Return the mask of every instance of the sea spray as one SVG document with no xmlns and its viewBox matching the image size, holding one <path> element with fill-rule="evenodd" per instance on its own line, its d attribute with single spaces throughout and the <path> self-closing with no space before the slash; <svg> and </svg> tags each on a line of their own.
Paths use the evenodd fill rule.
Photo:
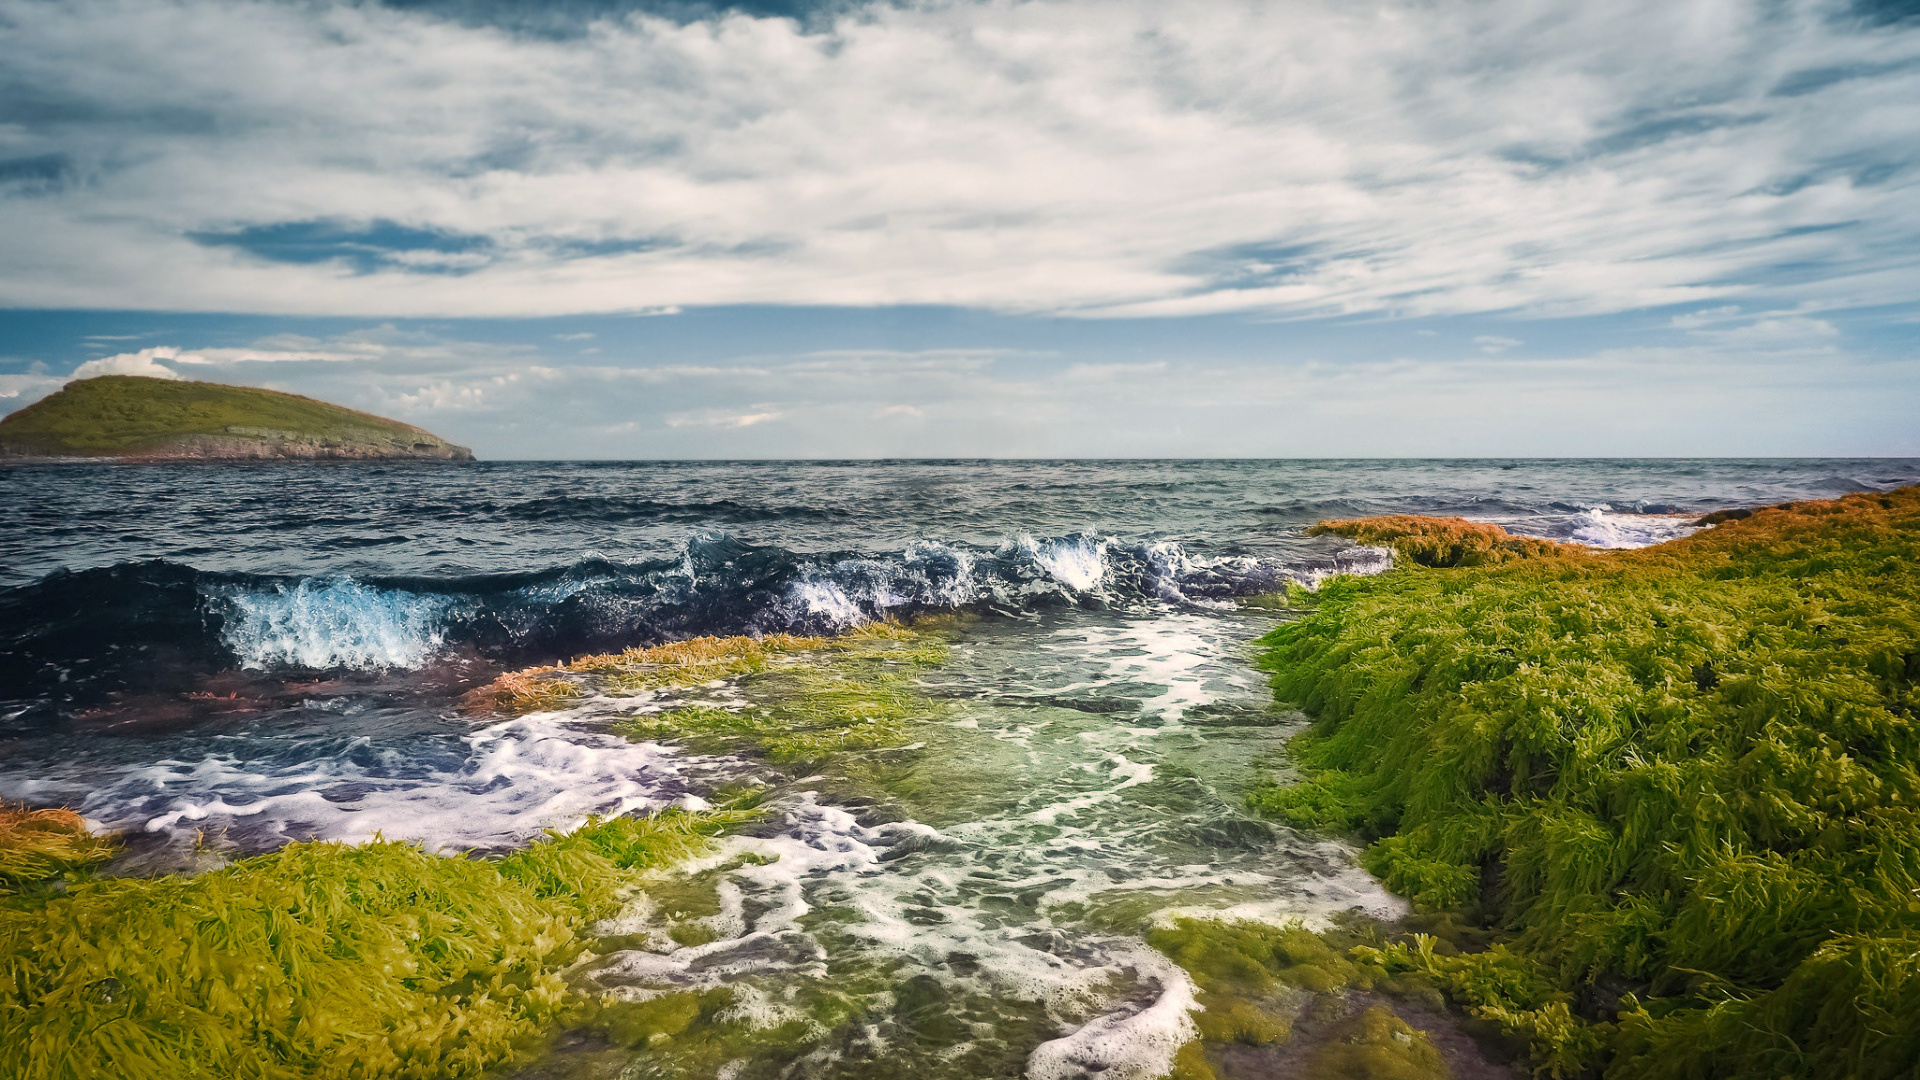
<svg viewBox="0 0 1920 1080">
<path fill-rule="evenodd" d="M 221 638 L 244 668 L 287 667 L 315 670 L 414 668 L 424 663 L 445 640 L 444 622 L 460 603 L 455 597 L 428 595 L 397 589 L 381 589 L 348 579 L 329 581 L 304 580 L 263 589 L 229 589 L 215 593 L 227 612 Z"/>
</svg>

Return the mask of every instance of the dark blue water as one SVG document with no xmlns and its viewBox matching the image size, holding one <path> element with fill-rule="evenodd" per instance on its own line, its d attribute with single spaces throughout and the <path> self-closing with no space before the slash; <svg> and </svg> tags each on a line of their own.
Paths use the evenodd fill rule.
<svg viewBox="0 0 1920 1080">
<path fill-rule="evenodd" d="M 1681 514 L 1895 486 L 1920 479 L 1920 462 L 1879 460 L 1628 461 L 1492 461 L 648 463 L 488 463 L 469 467 L 257 465 L 11 467 L 0 469 L 0 730 L 33 731 L 131 699 L 188 695 L 219 673 L 422 674 L 416 683 L 475 678 L 484 668 L 707 633 L 831 631 L 871 617 L 956 608 L 1009 616 L 1044 610 L 1217 603 L 1338 567 L 1339 541 L 1302 537 L 1302 527 L 1322 518 L 1384 513 L 1460 514 L 1547 536 L 1626 546 L 1670 534 L 1672 523 L 1622 515 Z"/>
</svg>

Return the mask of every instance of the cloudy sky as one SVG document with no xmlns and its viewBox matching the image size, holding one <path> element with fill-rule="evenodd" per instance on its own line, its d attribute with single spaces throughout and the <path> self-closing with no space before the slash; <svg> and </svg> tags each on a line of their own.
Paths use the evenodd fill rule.
<svg viewBox="0 0 1920 1080">
<path fill-rule="evenodd" d="M 1920 0 L 1461 0 L 1445 2 L 1071 0 L 755 4 L 82 0 L 0 0 L 0 408 L 28 405 L 77 375 L 120 372 L 254 384 L 312 394 L 416 422 L 493 457 L 1666 455 L 1920 453 Z"/>
</svg>

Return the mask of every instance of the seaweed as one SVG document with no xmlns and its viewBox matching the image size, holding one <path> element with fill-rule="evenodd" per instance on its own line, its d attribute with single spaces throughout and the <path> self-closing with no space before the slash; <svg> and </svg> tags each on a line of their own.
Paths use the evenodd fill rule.
<svg viewBox="0 0 1920 1080">
<path fill-rule="evenodd" d="M 112 857 L 118 846 L 111 839 L 90 834 L 79 814 L 67 809 L 0 806 L 0 897 L 51 880 L 63 889 L 69 875 L 85 873 Z"/>
<path fill-rule="evenodd" d="M 464 696 L 463 705 L 471 713 L 522 714 L 570 707 L 598 693 L 617 698 L 664 690 L 684 689 L 761 674 L 777 668 L 826 664 L 845 659 L 883 661 L 890 665 L 926 666 L 944 660 L 945 644 L 927 631 L 890 620 L 864 624 L 833 638 L 778 634 L 760 636 L 698 637 L 659 645 L 630 648 L 621 652 L 584 655 L 562 663 L 531 667 L 504 673 Z"/>
<path fill-rule="evenodd" d="M 1217 1075 L 1205 1051 L 1231 1044 L 1255 1048 L 1289 1043 L 1300 1025 L 1312 1029 L 1303 1046 L 1288 1049 L 1310 1077 L 1440 1079 L 1450 1075 L 1444 1059 L 1424 1034 L 1410 1027 L 1380 995 L 1430 1008 L 1439 1003 L 1438 980 L 1412 963 L 1396 963 L 1406 952 L 1381 926 L 1364 919 L 1348 919 L 1317 933 L 1297 920 L 1282 925 L 1182 918 L 1150 930 L 1148 941 L 1189 973 L 1198 989 L 1193 1019 L 1199 1036 L 1176 1057 L 1173 1080 L 1214 1080 Z"/>
<path fill-rule="evenodd" d="M 298 843 L 194 877 L 83 879 L 59 894 L 23 891 L 0 899 L 0 1074 L 25 1080 L 347 1077 L 458 1077 L 479 1075 L 553 1022 L 569 996 L 558 972 L 582 950 L 581 932 L 590 919 L 612 912 L 643 870 L 689 854 L 743 814 L 672 812 L 595 822 L 498 859 L 443 858 L 408 843 Z M 0 853 L 16 849 L 16 833 L 0 838 Z"/>
<path fill-rule="evenodd" d="M 1326 529 L 1389 544 L 1419 566 L 1324 585 L 1314 610 L 1261 641 L 1277 697 L 1318 717 L 1288 748 L 1306 782 L 1255 790 L 1249 804 L 1270 816 L 1371 841 L 1364 863 L 1424 910 L 1450 910 L 1492 929 L 1561 996 L 1475 999 L 1462 965 L 1418 962 L 1472 1008 L 1511 1013 L 1504 1023 L 1534 1039 L 1536 1066 L 1562 1075 L 1603 1066 L 1610 1077 L 1899 1076 L 1920 1059 L 1920 729 L 1920 488 L 1761 509 L 1676 541 L 1637 551 L 1589 552 L 1543 542 L 1511 545 L 1489 532 L 1395 520 L 1328 523 Z"/>
<path fill-rule="evenodd" d="M 777 762 L 816 760 L 829 753 L 896 746 L 905 740 L 904 721 L 932 710 L 932 702 L 916 688 L 913 669 L 938 663 L 946 657 L 944 642 L 895 623 L 874 623 L 825 642 L 809 641 L 783 663 L 758 667 L 739 681 L 747 703 L 736 708 L 694 703 L 632 717 L 614 728 L 632 739 L 678 738 L 713 747 L 749 743 Z"/>
<path fill-rule="evenodd" d="M 1390 546 L 1397 554 L 1420 566 L 1435 568 L 1491 565 L 1544 556 L 1576 556 L 1586 550 L 1582 546 L 1510 534 L 1501 526 L 1454 517 L 1443 518 L 1408 515 L 1393 515 L 1376 517 L 1324 521 L 1306 529 L 1306 535 L 1337 534 L 1363 543 Z"/>
<path fill-rule="evenodd" d="M 691 687 L 766 670 L 772 658 L 827 647 L 827 639 L 778 634 L 764 636 L 700 637 L 653 646 L 630 648 L 621 652 L 584 655 L 567 662 L 507 672 L 464 696 L 463 705 L 473 713 L 501 712 L 515 715 L 568 707 L 597 690 L 616 695 L 631 695 L 650 690 Z"/>
</svg>

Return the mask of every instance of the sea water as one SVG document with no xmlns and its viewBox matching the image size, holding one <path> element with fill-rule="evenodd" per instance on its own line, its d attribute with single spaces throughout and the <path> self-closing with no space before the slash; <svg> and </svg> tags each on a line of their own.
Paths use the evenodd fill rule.
<svg viewBox="0 0 1920 1080">
<path fill-rule="evenodd" d="M 1146 927 L 1183 915 L 1316 923 L 1353 909 L 1388 918 L 1402 910 L 1337 843 L 1251 817 L 1242 799 L 1307 718 L 1275 707 L 1247 652 L 1279 616 L 1240 606 L 1240 597 L 1388 568 L 1388 553 L 1302 532 L 1318 519 L 1385 513 L 1456 514 L 1592 546 L 1633 547 L 1687 534 L 1704 511 L 1911 484 L 1920 462 L 1760 461 L 620 463 L 426 466 L 58 466 L 0 470 L 0 797 L 77 807 L 94 825 L 128 835 L 131 871 L 194 869 L 298 839 L 411 839 L 449 855 L 506 849 L 599 816 L 705 804 L 717 791 L 759 788 L 766 815 L 596 928 L 609 945 L 571 974 L 580 990 L 635 1002 L 679 990 L 728 989 L 736 1022 L 788 1031 L 777 1055 L 743 1050 L 715 1075 L 754 1076 L 1155 1077 L 1192 1032 L 1187 977 L 1143 943 Z M 670 738 L 636 742 L 611 732 L 620 721 L 676 705 L 673 694 L 591 699 L 561 711 L 478 719 L 457 707 L 460 693 L 511 667 L 701 634 L 836 633 L 870 620 L 947 614 L 947 660 L 916 675 L 921 704 L 901 743 L 786 769 L 752 753 L 701 753 Z M 675 1075 L 667 1058 L 584 1042 L 531 1066 L 528 1077 Z M 696 692 L 724 706 L 749 691 L 722 683 Z"/>
</svg>

